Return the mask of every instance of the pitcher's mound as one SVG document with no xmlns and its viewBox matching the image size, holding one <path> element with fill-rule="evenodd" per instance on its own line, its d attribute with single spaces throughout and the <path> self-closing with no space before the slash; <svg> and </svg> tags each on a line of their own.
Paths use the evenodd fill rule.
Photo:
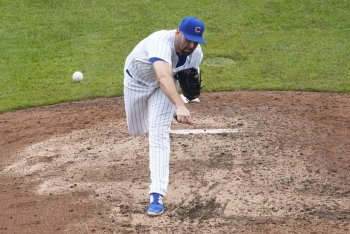
<svg viewBox="0 0 350 234">
<path fill-rule="evenodd" d="M 332 233 L 350 233 L 350 96 L 346 94 L 287 92 L 223 92 L 201 94 L 200 102 L 188 104 L 194 124 L 190 125 L 172 123 L 171 140 L 170 182 L 168 193 L 165 199 L 166 211 L 162 216 L 155 218 L 148 217 L 145 212 L 148 201 L 149 178 L 148 161 L 148 136 L 132 137 L 128 135 L 125 120 L 123 97 L 71 103 L 11 112 L 0 115 L 1 150 L 0 155 L 1 182 L 0 203 L 1 210 L 0 233 L 53 233 L 57 232 L 80 233 L 124 233 L 128 232 L 141 233 L 269 233 Z"/>
</svg>

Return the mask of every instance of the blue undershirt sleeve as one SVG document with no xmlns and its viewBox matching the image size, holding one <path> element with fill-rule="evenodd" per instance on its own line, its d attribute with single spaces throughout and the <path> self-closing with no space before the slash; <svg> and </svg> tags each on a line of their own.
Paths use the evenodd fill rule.
<svg viewBox="0 0 350 234">
<path fill-rule="evenodd" d="M 157 61 L 165 61 L 163 59 L 156 57 L 151 57 L 153 58 L 149 58 L 149 62 L 153 63 L 152 64 Z"/>
</svg>

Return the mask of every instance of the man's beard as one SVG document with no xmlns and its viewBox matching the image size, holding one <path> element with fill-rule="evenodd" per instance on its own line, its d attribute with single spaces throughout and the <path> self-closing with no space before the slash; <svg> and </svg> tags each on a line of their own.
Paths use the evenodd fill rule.
<svg viewBox="0 0 350 234">
<path fill-rule="evenodd" d="M 180 56 L 187 56 L 193 53 L 193 50 L 181 50 L 179 53 Z"/>
</svg>

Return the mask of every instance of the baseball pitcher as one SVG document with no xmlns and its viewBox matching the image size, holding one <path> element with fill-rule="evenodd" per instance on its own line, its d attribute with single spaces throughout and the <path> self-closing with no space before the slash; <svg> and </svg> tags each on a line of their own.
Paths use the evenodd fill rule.
<svg viewBox="0 0 350 234">
<path fill-rule="evenodd" d="M 124 97 L 127 123 L 130 134 L 135 135 L 139 135 L 148 133 L 149 141 L 149 164 L 151 183 L 149 192 L 150 198 L 150 202 L 147 211 L 148 215 L 161 215 L 164 211 L 163 197 L 166 195 L 169 179 L 169 168 L 170 146 L 169 134 L 172 118 L 176 115 L 176 120 L 181 123 L 187 124 L 191 124 L 191 116 L 177 90 L 177 84 L 179 83 L 184 96 L 189 100 L 197 98 L 200 92 L 201 79 L 198 70 L 203 58 L 203 54 L 199 43 L 207 43 L 203 38 L 203 33 L 205 28 L 204 24 L 200 19 L 190 16 L 183 19 L 177 29 L 173 30 L 162 30 L 153 33 L 138 43 L 131 53 L 127 56 L 124 68 Z"/>
</svg>

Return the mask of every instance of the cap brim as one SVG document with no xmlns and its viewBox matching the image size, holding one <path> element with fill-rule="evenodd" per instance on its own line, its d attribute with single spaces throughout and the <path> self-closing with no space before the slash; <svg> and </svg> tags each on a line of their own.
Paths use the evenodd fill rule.
<svg viewBox="0 0 350 234">
<path fill-rule="evenodd" d="M 203 44 L 206 44 L 205 38 L 204 40 L 202 37 L 198 37 L 184 33 L 184 35 L 187 40 Z"/>
</svg>

